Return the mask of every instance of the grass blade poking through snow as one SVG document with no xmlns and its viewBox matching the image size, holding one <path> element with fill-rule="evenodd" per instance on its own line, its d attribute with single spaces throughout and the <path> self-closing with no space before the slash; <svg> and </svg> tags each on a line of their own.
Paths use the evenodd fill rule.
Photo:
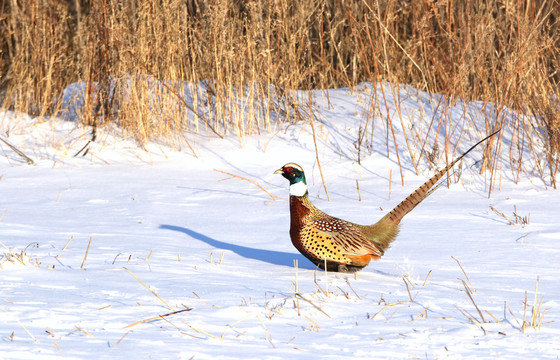
<svg viewBox="0 0 560 360">
<path fill-rule="evenodd" d="M 537 277 L 536 285 L 535 287 L 534 302 L 533 306 L 531 310 L 531 316 L 530 321 L 526 321 L 528 303 L 527 296 L 527 292 L 525 292 L 523 324 L 521 330 L 524 334 L 527 327 L 531 328 L 535 330 L 540 330 L 544 316 L 548 309 L 541 311 L 541 308 L 544 298 L 541 298 L 540 302 L 538 302 L 538 297 L 539 277 Z"/>
<path fill-rule="evenodd" d="M 452 256 L 451 256 L 458 264 L 465 276 L 471 287 L 473 292 L 476 292 L 476 290 L 470 280 L 466 272 L 462 266 L 459 260 L 456 258 Z"/>
<path fill-rule="evenodd" d="M 305 301 L 312 305 L 312 306 L 325 315 L 330 318 L 332 317 L 329 315 L 318 306 L 316 305 L 312 302 L 304 297 L 299 293 L 296 293 L 296 297 L 300 298 Z"/>
<path fill-rule="evenodd" d="M 243 177 L 236 175 L 223 171 L 215 169 L 213 169 L 214 171 L 222 173 L 229 175 L 233 178 L 239 178 L 239 179 L 247 181 L 256 186 L 262 190 L 269 196 L 270 196 L 273 201 L 277 201 L 275 200 L 279 199 L 271 194 L 260 185 L 257 183 L 253 181 Z M 226 179 L 218 180 L 221 181 L 230 179 L 232 178 L 228 178 Z"/>
<path fill-rule="evenodd" d="M 90 237 L 87 248 L 85 253 L 84 258 L 81 264 L 80 269 L 83 269 L 83 267 L 86 261 L 88 255 L 92 240 L 92 236 L 90 236 Z"/>
<path fill-rule="evenodd" d="M 13 150 L 13 151 L 21 157 L 26 161 L 28 165 L 35 165 L 35 162 L 21 151 L 7 141 L 1 137 L 0 136 L 0 140 Z"/>
<path fill-rule="evenodd" d="M 141 320 L 126 326 L 123 328 L 128 328 L 144 323 L 160 319 L 180 313 L 193 310 L 191 309 L 193 308 L 188 308 L 180 310 L 179 310 L 169 313 L 162 315 L 160 315 L 146 319 Z"/>
<path fill-rule="evenodd" d="M 483 315 L 481 311 L 474 300 L 471 294 L 471 290 L 468 287 L 464 280 L 461 280 L 463 284 L 465 291 L 471 301 L 478 313 L 483 323 L 485 323 L 487 322 Z"/>
<path fill-rule="evenodd" d="M 126 267 L 122 267 L 128 272 L 138 281 L 149 291 L 155 296 L 163 303 L 172 310 L 176 312 L 177 310 L 170 305 L 162 298 L 158 295 L 152 290 L 141 280 L 133 273 L 128 269 Z"/>
<path fill-rule="evenodd" d="M 25 326 L 16 316 L 16 320 L 20 325 L 26 332 L 34 341 L 36 343 L 40 343 L 40 342 Z M 3 311 L 8 313 L 9 311 L 5 309 L 0 307 Z M 12 333 L 12 339 L 13 337 L 13 331 Z"/>
</svg>

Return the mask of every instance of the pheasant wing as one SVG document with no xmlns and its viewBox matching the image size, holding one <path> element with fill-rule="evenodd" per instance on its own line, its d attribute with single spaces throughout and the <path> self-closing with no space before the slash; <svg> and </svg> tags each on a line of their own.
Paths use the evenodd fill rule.
<svg viewBox="0 0 560 360">
<path fill-rule="evenodd" d="M 358 228 L 355 224 L 336 218 L 327 215 L 313 220 L 314 227 L 318 230 L 322 232 L 331 239 L 332 244 L 328 244 L 341 250 L 342 254 L 350 258 L 354 256 L 370 255 L 374 257 L 379 257 L 383 255 L 383 252 L 376 247 Z"/>
</svg>

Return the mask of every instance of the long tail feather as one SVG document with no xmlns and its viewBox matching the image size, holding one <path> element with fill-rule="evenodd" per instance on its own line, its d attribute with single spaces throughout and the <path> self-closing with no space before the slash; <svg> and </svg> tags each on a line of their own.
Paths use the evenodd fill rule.
<svg viewBox="0 0 560 360">
<path fill-rule="evenodd" d="M 396 224 L 400 222 L 404 216 L 412 210 L 422 201 L 433 192 L 431 189 L 447 172 L 449 170 L 466 155 L 479 145 L 499 132 L 499 130 L 481 140 L 474 145 L 464 153 L 453 161 L 447 166 L 433 176 L 387 214 L 384 218 L 389 220 Z"/>
</svg>

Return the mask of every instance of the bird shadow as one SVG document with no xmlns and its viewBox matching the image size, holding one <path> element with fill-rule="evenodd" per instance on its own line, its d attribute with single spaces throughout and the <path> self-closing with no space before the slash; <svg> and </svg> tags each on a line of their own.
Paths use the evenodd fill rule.
<svg viewBox="0 0 560 360">
<path fill-rule="evenodd" d="M 263 249 L 253 248 L 245 246 L 233 244 L 214 239 L 191 229 L 173 225 L 163 224 L 158 227 L 162 229 L 174 231 L 182 233 L 192 238 L 203 242 L 213 247 L 222 249 L 229 250 L 245 258 L 264 262 L 275 265 L 294 267 L 294 260 L 298 259 L 298 267 L 300 268 L 313 270 L 316 268 L 312 264 L 308 264 L 308 260 L 302 255 L 294 253 L 283 252 Z"/>
</svg>

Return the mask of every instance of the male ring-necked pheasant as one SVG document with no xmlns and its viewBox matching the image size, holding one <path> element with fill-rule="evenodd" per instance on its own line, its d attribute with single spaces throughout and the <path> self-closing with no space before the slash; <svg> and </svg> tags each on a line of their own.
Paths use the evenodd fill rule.
<svg viewBox="0 0 560 360">
<path fill-rule="evenodd" d="M 372 259 L 377 260 L 381 257 L 397 235 L 401 219 L 414 208 L 434 190 L 434 186 L 456 163 L 477 146 L 497 133 L 496 132 L 477 143 L 443 169 L 437 173 L 427 181 L 376 223 L 372 225 L 360 225 L 331 216 L 321 211 L 310 202 L 304 172 L 301 166 L 290 162 L 274 172 L 280 174 L 290 181 L 290 235 L 293 245 L 314 264 L 322 269 L 326 267 L 328 271 L 355 272 L 367 266 Z"/>
</svg>

